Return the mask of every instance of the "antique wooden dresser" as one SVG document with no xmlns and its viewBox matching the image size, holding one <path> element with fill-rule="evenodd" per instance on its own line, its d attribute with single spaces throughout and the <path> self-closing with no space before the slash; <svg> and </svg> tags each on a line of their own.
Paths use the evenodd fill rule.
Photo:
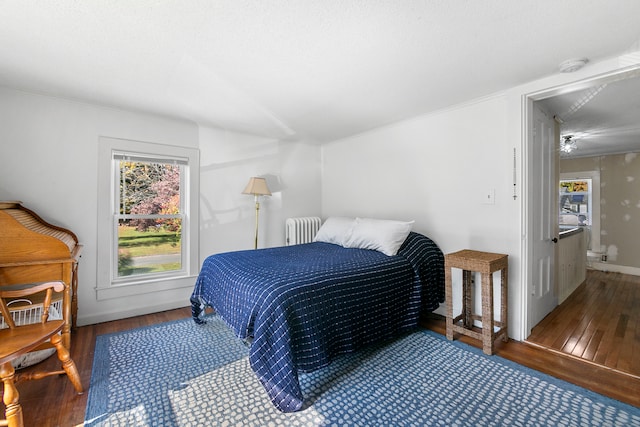
<svg viewBox="0 0 640 427">
<path fill-rule="evenodd" d="M 19 201 L 0 201 L 0 286 L 23 284 L 56 280 L 63 280 L 68 286 L 63 295 L 57 295 L 66 325 L 62 332 L 63 342 L 68 349 L 70 345 L 71 330 L 76 324 L 77 311 L 78 263 L 82 248 L 75 234 L 69 230 L 48 223 L 34 212 L 26 208 Z M 15 311 L 25 311 L 38 305 L 37 301 L 15 304 Z"/>
</svg>

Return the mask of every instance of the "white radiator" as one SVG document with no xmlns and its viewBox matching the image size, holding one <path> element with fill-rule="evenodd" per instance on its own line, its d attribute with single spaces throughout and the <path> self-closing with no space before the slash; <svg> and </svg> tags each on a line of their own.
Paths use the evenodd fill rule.
<svg viewBox="0 0 640 427">
<path fill-rule="evenodd" d="M 321 225 L 321 218 L 317 217 L 300 217 L 296 218 L 289 218 L 286 220 L 285 231 L 285 240 L 286 246 L 312 242 Z"/>
</svg>

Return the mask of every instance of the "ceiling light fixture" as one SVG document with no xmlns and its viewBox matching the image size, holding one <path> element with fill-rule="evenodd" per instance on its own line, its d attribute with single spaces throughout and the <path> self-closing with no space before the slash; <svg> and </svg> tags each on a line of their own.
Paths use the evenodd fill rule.
<svg viewBox="0 0 640 427">
<path fill-rule="evenodd" d="M 589 60 L 586 58 L 578 58 L 576 59 L 571 59 L 563 61 L 559 66 L 560 72 L 565 73 L 570 73 L 575 72 L 584 67 Z"/>
<path fill-rule="evenodd" d="M 572 139 L 574 135 L 567 135 L 563 137 L 563 139 L 560 144 L 560 150 L 564 153 L 570 153 L 577 148 L 576 142 Z"/>
</svg>

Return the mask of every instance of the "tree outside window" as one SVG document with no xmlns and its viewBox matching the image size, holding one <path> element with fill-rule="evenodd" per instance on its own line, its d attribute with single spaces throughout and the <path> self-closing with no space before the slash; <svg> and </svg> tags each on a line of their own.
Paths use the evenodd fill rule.
<svg viewBox="0 0 640 427">
<path fill-rule="evenodd" d="M 118 188 L 118 217 L 117 231 L 118 243 L 117 252 L 118 258 L 117 277 L 163 273 L 182 269 L 182 235 L 183 213 L 181 201 L 181 165 L 168 162 L 149 160 L 151 161 L 132 160 L 126 158 L 116 159 L 117 164 Z"/>
<path fill-rule="evenodd" d="M 103 136 L 99 138 L 98 151 L 98 184 L 96 298 L 100 300 L 108 300 L 152 293 L 162 299 L 161 292 L 191 289 L 199 268 L 199 239 L 198 235 L 199 201 L 199 152 L 197 148 L 131 140 Z"/>
</svg>

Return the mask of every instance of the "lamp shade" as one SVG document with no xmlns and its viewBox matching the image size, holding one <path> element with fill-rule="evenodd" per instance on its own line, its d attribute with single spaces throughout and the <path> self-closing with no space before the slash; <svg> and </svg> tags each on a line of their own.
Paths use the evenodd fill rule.
<svg viewBox="0 0 640 427">
<path fill-rule="evenodd" d="M 264 178 L 255 177 L 251 177 L 249 181 L 242 194 L 259 195 L 271 195 L 271 193 Z"/>
</svg>

